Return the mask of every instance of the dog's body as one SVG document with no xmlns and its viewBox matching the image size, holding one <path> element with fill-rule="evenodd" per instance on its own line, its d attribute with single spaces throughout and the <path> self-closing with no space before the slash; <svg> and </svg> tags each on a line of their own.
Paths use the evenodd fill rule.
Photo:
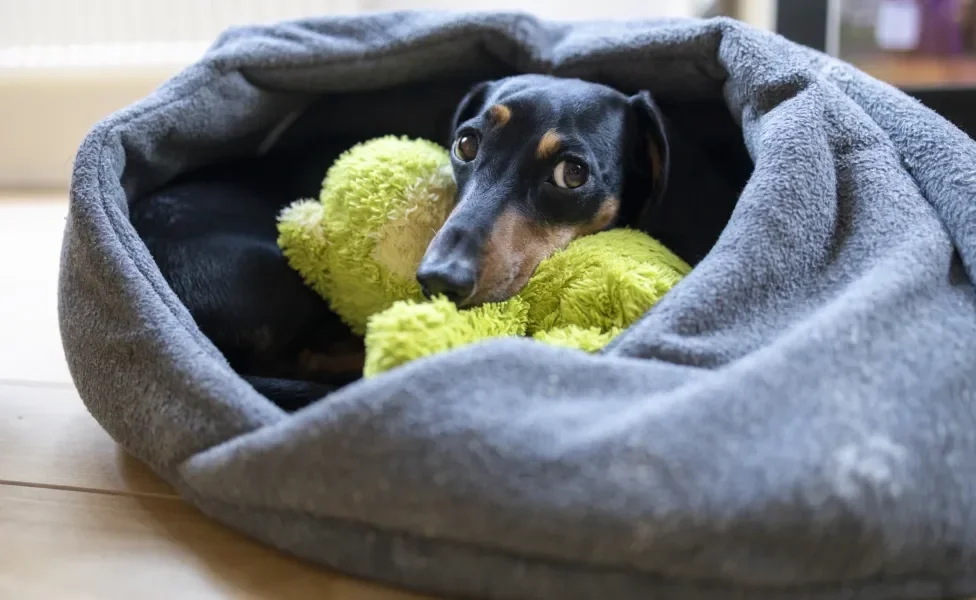
<svg viewBox="0 0 976 600">
<path fill-rule="evenodd" d="M 361 344 L 283 259 L 277 244 L 276 218 L 281 208 L 318 187 L 322 176 L 321 165 L 336 153 L 329 148 L 314 154 L 306 152 L 208 167 L 171 184 L 159 192 L 133 201 L 129 217 L 164 276 L 203 332 L 225 356 L 232 367 L 247 378 L 256 389 L 287 410 L 299 408 L 357 378 L 356 360 L 362 358 Z M 294 175 L 286 184 L 280 178 L 281 171 Z"/>
<path fill-rule="evenodd" d="M 620 224 L 630 224 L 661 199 L 668 171 L 669 146 L 659 112 L 647 92 L 629 97 L 603 85 L 543 76 L 519 76 L 476 85 L 458 106 L 452 125 L 451 155 L 459 189 L 457 205 L 430 246 L 418 271 L 418 280 L 429 293 L 447 294 L 463 306 L 506 299 L 519 291 L 542 259 L 580 236 Z M 131 219 L 169 283 L 203 331 L 256 389 L 287 410 L 301 407 L 359 376 L 363 348 L 287 263 L 276 245 L 276 217 L 281 208 L 321 181 L 321 154 L 300 174 L 301 156 L 283 156 L 274 164 L 213 167 L 132 204 Z M 305 179 L 287 187 L 270 174 L 290 171 Z"/>
</svg>

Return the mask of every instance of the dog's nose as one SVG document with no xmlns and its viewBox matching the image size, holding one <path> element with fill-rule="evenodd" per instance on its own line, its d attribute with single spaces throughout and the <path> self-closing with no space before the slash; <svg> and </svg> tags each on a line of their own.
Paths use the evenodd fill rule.
<svg viewBox="0 0 976 600">
<path fill-rule="evenodd" d="M 421 265 L 417 272 L 417 279 L 426 297 L 431 298 L 441 294 L 455 304 L 459 304 L 468 299 L 474 291 L 476 280 L 475 270 L 459 263 L 454 263 L 427 264 Z"/>
</svg>

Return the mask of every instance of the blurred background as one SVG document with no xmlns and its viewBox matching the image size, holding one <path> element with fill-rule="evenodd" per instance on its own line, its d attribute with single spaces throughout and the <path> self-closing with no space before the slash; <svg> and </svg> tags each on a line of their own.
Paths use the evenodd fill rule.
<svg viewBox="0 0 976 600">
<path fill-rule="evenodd" d="M 976 86 L 976 0 L 843 0 L 836 3 L 836 14 L 832 14 L 828 32 L 829 50 L 874 75 L 896 85 L 913 87 L 932 86 Z"/>
<path fill-rule="evenodd" d="M 142 97 L 176 71 L 197 58 L 220 31 L 232 25 L 270 22 L 314 15 L 412 9 L 525 10 L 546 18 L 565 20 L 613 18 L 628 19 L 729 15 L 849 60 L 878 77 L 909 90 L 958 89 L 976 85 L 976 1 L 970 0 L 549 0 L 465 0 L 309 0 L 9 0 L 0 0 L 0 188 L 62 189 L 67 185 L 72 157 L 81 138 L 97 119 Z"/>
</svg>

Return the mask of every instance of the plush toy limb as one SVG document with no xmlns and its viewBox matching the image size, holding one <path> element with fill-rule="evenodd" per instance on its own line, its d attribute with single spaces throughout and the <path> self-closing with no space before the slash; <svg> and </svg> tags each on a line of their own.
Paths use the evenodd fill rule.
<svg viewBox="0 0 976 600">
<path fill-rule="evenodd" d="M 357 335 L 364 335 L 367 321 L 371 316 L 388 309 L 397 300 L 424 300 L 415 274 L 426 248 L 447 217 L 454 202 L 456 190 L 448 151 L 434 142 L 386 136 L 365 142 L 348 150 L 331 166 L 324 181 L 320 201 L 328 210 L 327 234 L 333 245 L 328 261 L 334 292 L 328 296 L 331 308 Z"/>
<path fill-rule="evenodd" d="M 641 232 L 625 229 L 616 229 L 580 238 L 561 251 L 543 261 L 520 296 L 530 305 L 528 333 L 532 335 L 567 326 L 575 326 L 581 329 L 595 328 L 600 332 L 626 328 L 637 320 L 658 301 L 690 271 L 690 267 L 656 240 Z"/>
<path fill-rule="evenodd" d="M 371 377 L 418 358 L 424 357 L 488 338 L 525 335 L 528 307 L 520 298 L 513 298 L 505 302 L 481 305 L 470 309 L 460 310 L 448 300 L 440 297 L 428 302 L 418 303 L 410 301 L 395 302 L 390 308 L 371 317 L 368 321 L 365 338 L 366 354 L 363 377 Z"/>
<path fill-rule="evenodd" d="M 328 170 L 318 201 L 302 200 L 280 212 L 278 223 L 278 242 L 291 267 L 301 274 L 306 283 L 327 301 L 335 314 L 358 335 L 364 335 L 368 318 L 390 307 L 395 300 L 424 300 L 415 272 L 427 247 L 454 205 L 456 190 L 448 150 L 431 141 L 386 135 L 355 145 L 342 154 Z"/>
<path fill-rule="evenodd" d="M 532 337 L 537 340 L 546 344 L 582 350 L 588 352 L 596 352 L 602 349 L 620 333 L 621 329 L 616 327 L 605 330 L 595 327 L 582 327 L 574 325 L 569 325 L 535 333 Z"/>
<path fill-rule="evenodd" d="M 327 268 L 328 263 L 329 245 L 324 224 L 325 207 L 317 200 L 309 199 L 300 199 L 282 210 L 278 219 L 278 244 L 289 263 L 302 277 L 306 284 L 322 296 L 328 298 L 331 290 L 331 278 Z"/>
</svg>

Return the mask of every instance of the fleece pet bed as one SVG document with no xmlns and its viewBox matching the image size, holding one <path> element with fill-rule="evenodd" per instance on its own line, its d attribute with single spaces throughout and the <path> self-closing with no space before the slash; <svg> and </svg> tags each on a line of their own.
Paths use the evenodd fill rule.
<svg viewBox="0 0 976 600">
<path fill-rule="evenodd" d="M 98 123 L 77 153 L 60 275 L 60 321 L 71 374 L 88 409 L 112 436 L 208 515 L 271 545 L 341 571 L 437 594 L 470 597 L 539 599 L 934 598 L 976 593 L 976 150 L 972 140 L 911 98 L 835 60 L 727 19 L 571 24 L 539 21 L 521 14 L 404 13 L 313 20 L 229 31 L 196 63 L 142 101 Z M 712 98 L 724 102 L 756 167 L 720 236 L 689 277 L 601 355 L 590 355 L 514 339 L 490 341 L 408 365 L 373 380 L 357 382 L 293 415 L 279 410 L 234 373 L 174 296 L 127 219 L 127 202 L 200 165 L 260 151 L 265 140 L 317 96 L 331 98 L 334 128 L 365 121 L 357 94 L 429 82 L 426 101 L 366 115 L 389 122 L 423 122 L 455 100 L 438 102 L 438 82 L 496 76 L 501 72 L 540 72 L 599 79 L 630 89 L 648 88 L 665 98 Z"/>
</svg>

